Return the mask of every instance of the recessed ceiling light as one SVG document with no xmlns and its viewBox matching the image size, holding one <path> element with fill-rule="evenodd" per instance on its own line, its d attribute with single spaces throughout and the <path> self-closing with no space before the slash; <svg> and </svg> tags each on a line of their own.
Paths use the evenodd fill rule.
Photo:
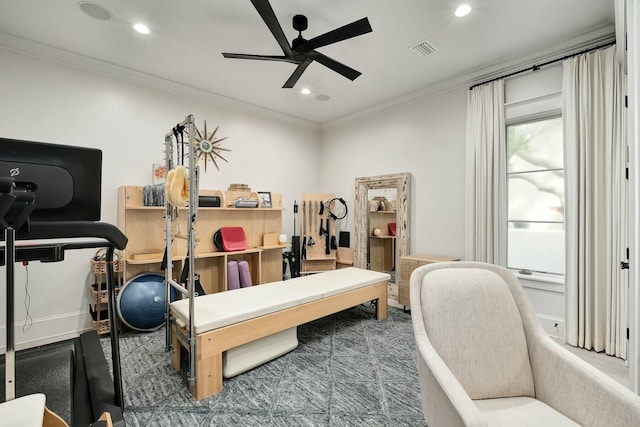
<svg viewBox="0 0 640 427">
<path fill-rule="evenodd" d="M 302 88 L 300 91 L 301 94 L 306 95 L 310 94 L 311 92 L 311 90 L 307 88 Z"/>
<path fill-rule="evenodd" d="M 465 4 L 464 4 L 462 5 L 461 5 L 456 9 L 455 14 L 456 17 L 463 17 L 469 14 L 471 10 L 471 8 L 469 5 Z"/>
<path fill-rule="evenodd" d="M 329 96 L 325 94 L 319 94 L 321 95 L 317 95 L 315 99 L 319 101 L 326 101 L 330 99 L 330 96 Z"/>
<path fill-rule="evenodd" d="M 133 27 L 135 31 L 136 31 L 142 34 L 149 34 L 150 32 L 149 28 L 144 24 L 142 23 L 135 23 Z"/>
<path fill-rule="evenodd" d="M 87 1 L 81 1 L 77 3 L 79 7 L 84 13 L 93 18 L 101 20 L 109 20 L 112 16 L 111 12 L 103 6 L 93 2 Z"/>
</svg>

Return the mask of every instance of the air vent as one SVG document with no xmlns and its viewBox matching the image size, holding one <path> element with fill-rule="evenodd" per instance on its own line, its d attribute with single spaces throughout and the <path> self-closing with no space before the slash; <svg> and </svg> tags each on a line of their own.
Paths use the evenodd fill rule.
<svg viewBox="0 0 640 427">
<path fill-rule="evenodd" d="M 432 54 L 438 52 L 438 49 L 434 46 L 428 41 L 423 41 L 419 43 L 418 43 L 410 48 L 410 49 L 418 55 L 422 57 L 424 57 Z"/>
</svg>

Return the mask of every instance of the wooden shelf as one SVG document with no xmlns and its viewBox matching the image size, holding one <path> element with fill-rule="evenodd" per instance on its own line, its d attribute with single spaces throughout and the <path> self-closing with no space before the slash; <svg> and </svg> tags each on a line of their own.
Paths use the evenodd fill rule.
<svg viewBox="0 0 640 427">
<path fill-rule="evenodd" d="M 282 280 L 282 255 L 280 250 L 288 245 L 263 246 L 264 234 L 282 234 L 282 195 L 277 193 L 272 193 L 273 208 L 199 207 L 196 228 L 197 245 L 195 250 L 196 272 L 200 274 L 203 287 L 207 293 L 217 292 L 226 290 L 227 274 L 227 262 L 231 260 L 245 260 L 249 263 L 253 283 L 258 284 Z M 165 246 L 165 207 L 143 206 L 142 186 L 124 186 L 119 188 L 118 225 L 129 239 L 125 255 L 125 281 L 141 273 L 155 272 L 159 273 Z M 220 227 L 241 226 L 245 233 L 249 249 L 232 252 L 218 251 L 213 242 L 213 235 Z M 186 257 L 186 246 L 183 239 L 174 239 L 172 248 L 174 269 L 176 276 L 182 270 Z M 220 195 L 221 201 L 234 199 L 237 194 L 224 191 L 200 189 L 200 195 Z M 180 208 L 179 223 L 175 228 L 184 234 L 187 229 L 187 207 Z M 140 258 L 135 260 L 133 254 L 141 254 Z"/>
<path fill-rule="evenodd" d="M 369 211 L 369 230 L 368 251 L 367 251 L 369 266 L 371 270 L 384 272 L 392 270 L 395 266 L 395 242 L 396 236 L 390 234 L 389 229 L 389 223 L 396 223 L 396 211 Z M 373 233 L 376 228 L 381 232 L 378 236 Z"/>
<path fill-rule="evenodd" d="M 240 210 L 243 211 L 247 210 L 254 211 L 283 211 L 283 208 L 245 208 L 223 207 L 198 207 L 198 211 L 206 211 L 210 210 L 221 211 L 236 211 Z M 127 210 L 157 210 L 164 211 L 166 207 L 162 206 L 137 206 L 135 207 L 127 207 Z M 179 210 L 182 211 L 187 211 L 189 207 L 180 207 Z"/>
</svg>

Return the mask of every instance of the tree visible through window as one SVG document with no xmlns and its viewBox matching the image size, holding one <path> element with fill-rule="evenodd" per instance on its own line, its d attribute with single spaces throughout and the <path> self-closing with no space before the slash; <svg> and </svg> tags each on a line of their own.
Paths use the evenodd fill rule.
<svg viewBox="0 0 640 427">
<path fill-rule="evenodd" d="M 525 122 L 507 126 L 508 159 L 508 205 L 507 266 L 515 269 L 557 274 L 564 274 L 564 201 L 563 140 L 562 117 L 555 117 L 547 119 Z"/>
</svg>

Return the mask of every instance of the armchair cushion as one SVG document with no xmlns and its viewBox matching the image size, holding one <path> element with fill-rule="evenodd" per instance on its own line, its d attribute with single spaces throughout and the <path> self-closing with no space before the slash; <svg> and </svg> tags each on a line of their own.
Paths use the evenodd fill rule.
<svg viewBox="0 0 640 427">
<path fill-rule="evenodd" d="M 519 310 L 508 287 L 502 278 L 493 272 L 485 269 L 451 269 L 434 271 L 424 277 L 421 299 L 424 322 L 427 334 L 434 348 L 461 384 L 471 399 L 487 399 L 520 396 L 535 397 L 535 392 L 526 339 Z"/>
<path fill-rule="evenodd" d="M 523 427 L 536 427 L 543 426 L 566 427 L 579 427 L 577 423 L 537 399 L 529 397 L 510 397 L 512 398 L 478 400 L 474 401 L 489 426 L 496 427 L 510 427 L 514 426 Z"/>
</svg>

